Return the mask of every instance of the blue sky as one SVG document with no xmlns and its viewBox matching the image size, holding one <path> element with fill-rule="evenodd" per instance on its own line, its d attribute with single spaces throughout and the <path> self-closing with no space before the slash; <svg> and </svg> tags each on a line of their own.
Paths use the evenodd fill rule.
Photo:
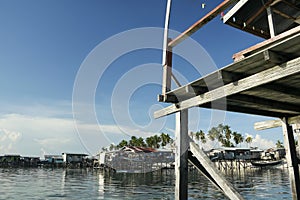
<svg viewBox="0 0 300 200">
<path fill-rule="evenodd" d="M 122 55 L 107 67 L 97 86 L 95 93 L 95 107 L 98 124 L 80 122 L 80 127 L 84 127 L 85 133 L 77 133 L 73 118 L 72 107 L 72 96 L 74 88 L 74 83 L 79 70 L 88 56 L 98 45 L 119 33 L 133 29 L 147 27 L 164 27 L 166 1 L 156 0 L 147 1 L 127 0 L 103 0 L 99 1 L 67 0 L 54 1 L 46 0 L 41 1 L 35 0 L 0 0 L 0 7 L 0 105 L 0 155 L 10 153 L 18 153 L 24 155 L 60 154 L 62 152 L 85 152 L 94 154 L 97 150 L 111 142 L 115 143 L 141 130 L 139 135 L 145 137 L 156 132 L 142 128 L 148 124 L 157 123 L 165 124 L 159 132 L 166 132 L 173 136 L 174 124 L 174 115 L 155 123 L 152 119 L 152 111 L 166 105 L 157 104 L 156 97 L 162 89 L 156 82 L 141 86 L 127 99 L 129 115 L 125 115 L 122 109 L 124 102 L 120 98 L 115 103 L 114 111 L 112 111 L 112 96 L 118 82 L 137 66 L 149 63 L 155 63 L 157 68 L 161 62 L 161 51 L 156 49 L 146 49 L 135 51 Z M 243 32 L 223 24 L 218 17 L 192 36 L 208 53 L 218 68 L 222 67 L 232 62 L 231 55 L 262 40 L 255 36 Z M 177 31 L 183 31 L 222 1 L 220 0 L 189 0 L 185 1 L 173 1 L 171 14 L 170 29 Z M 274 129 L 258 132 L 253 129 L 253 123 L 264 120 L 269 118 L 231 113 L 226 113 L 224 124 L 229 124 L 232 128 L 244 134 L 248 133 L 255 137 L 259 134 L 257 144 L 265 147 L 278 139 L 282 140 L 281 129 Z M 174 57 L 174 69 L 184 76 L 189 82 L 201 76 L 182 59 Z M 198 129 L 208 130 L 211 112 L 204 110 L 197 109 L 191 117 L 198 116 L 197 125 L 191 120 L 191 131 Z M 145 74 L 131 79 L 132 82 L 145 78 L 149 81 L 151 77 Z M 106 51 L 114 53 L 118 48 L 118 44 Z M 131 124 L 119 124 L 118 120 L 125 122 L 129 116 Z M 161 74 L 158 70 L 157 77 L 161 80 Z M 202 2 L 206 4 L 205 9 L 201 7 Z M 124 93 L 126 97 L 126 84 L 121 85 L 125 87 Z M 96 132 L 100 125 L 102 132 Z M 103 55 L 99 55 L 99 60 L 104 59 Z M 153 39 L 150 34 L 149 40 Z"/>
</svg>

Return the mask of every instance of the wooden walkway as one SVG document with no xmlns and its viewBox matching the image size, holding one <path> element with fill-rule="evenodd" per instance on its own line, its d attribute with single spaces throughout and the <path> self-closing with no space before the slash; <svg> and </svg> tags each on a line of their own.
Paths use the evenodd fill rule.
<svg viewBox="0 0 300 200">
<path fill-rule="evenodd" d="M 192 107 L 200 107 L 273 117 L 279 119 L 274 124 L 282 126 L 286 149 L 286 153 L 293 199 L 300 199 L 299 159 L 297 158 L 293 132 L 291 124 L 300 123 L 300 28 L 299 24 L 300 12 L 300 2 L 291 0 L 252 1 L 248 0 L 224 0 L 222 3 L 173 40 L 167 38 L 168 18 L 171 10 L 167 10 L 164 42 L 165 46 L 163 69 L 163 78 L 162 93 L 159 97 L 160 101 L 172 104 L 154 113 L 155 119 L 176 113 L 176 154 L 175 165 L 176 177 L 175 200 L 187 199 L 187 173 L 188 159 L 231 199 L 243 199 L 223 177 L 218 175 L 210 163 L 196 146 L 189 143 L 188 134 L 188 109 Z M 234 55 L 234 62 L 206 76 L 171 91 L 172 65 L 172 49 L 182 41 L 230 6 L 231 4 L 235 4 L 224 17 L 224 22 L 242 30 L 269 39 Z M 188 151 L 190 147 L 193 155 L 189 155 Z M 166 9 L 170 9 L 170 0 Z"/>
</svg>

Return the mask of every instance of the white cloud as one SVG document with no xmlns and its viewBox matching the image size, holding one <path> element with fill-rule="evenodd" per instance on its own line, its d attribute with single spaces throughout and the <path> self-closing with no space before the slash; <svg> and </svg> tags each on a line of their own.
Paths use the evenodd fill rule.
<svg viewBox="0 0 300 200">
<path fill-rule="evenodd" d="M 9 114 L 0 116 L 0 128 L 3 132 L 0 136 L 0 142 L 1 146 L 0 150 L 0 154 L 6 154 L 14 152 L 17 152 L 23 155 L 38 155 L 43 154 L 46 152 L 50 154 L 59 154 L 65 151 L 72 152 L 78 152 L 95 154 L 99 149 L 112 143 L 116 143 L 123 139 L 128 139 L 128 136 L 135 135 L 141 137 L 145 137 L 156 134 L 151 132 L 137 130 L 137 129 L 129 127 L 104 124 L 104 125 L 79 123 L 75 124 L 72 118 L 37 117 L 17 114 Z M 9 130 L 15 130 L 13 131 L 7 131 Z"/>
<path fill-rule="evenodd" d="M 18 149 L 16 147 L 17 142 L 21 139 L 22 135 L 21 133 L 16 131 L 12 131 L 7 129 L 0 128 L 0 153 L 4 153 L 8 152 L 13 153 L 17 153 L 18 151 Z"/>
<path fill-rule="evenodd" d="M 261 137 L 261 135 L 257 134 L 254 136 L 250 134 L 246 134 L 246 138 L 247 136 L 251 136 L 253 140 L 252 139 L 251 146 L 253 147 L 257 147 L 261 149 L 266 149 L 270 148 L 275 147 L 275 145 L 274 141 L 266 139 Z"/>
</svg>

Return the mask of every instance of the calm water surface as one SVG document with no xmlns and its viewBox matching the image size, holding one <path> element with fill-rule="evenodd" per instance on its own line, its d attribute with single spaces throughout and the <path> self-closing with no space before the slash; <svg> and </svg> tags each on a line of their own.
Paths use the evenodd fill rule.
<svg viewBox="0 0 300 200">
<path fill-rule="evenodd" d="M 0 169 L 0 200 L 15 199 L 121 199 L 139 200 L 142 199 L 174 199 L 174 191 L 175 179 L 174 170 L 165 170 L 157 172 L 144 174 L 112 174 L 90 169 L 48 169 L 39 168 L 35 169 Z M 232 182 L 245 199 L 291 199 L 291 195 L 288 176 L 287 169 L 256 169 L 246 171 L 242 173 L 229 173 L 225 175 L 231 183 Z M 227 199 L 224 195 L 216 189 L 201 174 L 196 171 L 189 172 L 189 199 Z"/>
</svg>

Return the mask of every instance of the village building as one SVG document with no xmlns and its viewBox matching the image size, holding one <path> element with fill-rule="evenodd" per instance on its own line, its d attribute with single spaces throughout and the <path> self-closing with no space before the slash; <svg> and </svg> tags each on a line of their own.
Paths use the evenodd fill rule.
<svg viewBox="0 0 300 200">
<path fill-rule="evenodd" d="M 175 156 L 173 151 L 169 150 L 159 150 L 151 148 L 139 147 L 130 146 L 126 146 L 117 151 L 105 152 L 101 152 L 99 155 L 99 166 L 100 166 L 112 169 L 118 172 L 141 173 L 149 172 L 154 171 L 159 169 L 172 167 L 175 160 Z"/>
</svg>

